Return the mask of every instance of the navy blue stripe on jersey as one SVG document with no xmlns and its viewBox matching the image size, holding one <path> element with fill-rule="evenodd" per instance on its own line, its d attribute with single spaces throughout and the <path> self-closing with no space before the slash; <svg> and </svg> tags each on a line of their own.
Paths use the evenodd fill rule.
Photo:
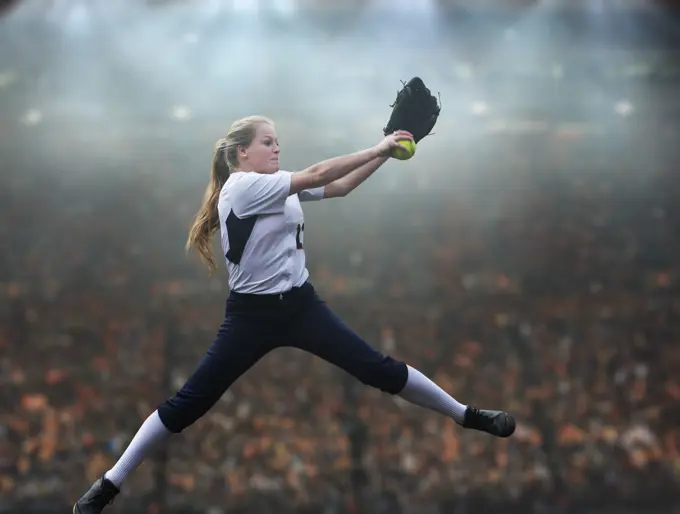
<svg viewBox="0 0 680 514">
<path fill-rule="evenodd" d="M 231 210 L 226 220 L 226 226 L 229 243 L 229 249 L 226 254 L 226 258 L 231 262 L 235 264 L 239 264 L 243 255 L 247 243 L 252 233 L 258 217 L 257 215 L 240 218 Z"/>
</svg>

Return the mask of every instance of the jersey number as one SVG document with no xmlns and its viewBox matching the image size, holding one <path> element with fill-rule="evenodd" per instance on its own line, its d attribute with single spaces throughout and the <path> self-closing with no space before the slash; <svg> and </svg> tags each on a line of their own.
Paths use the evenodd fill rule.
<svg viewBox="0 0 680 514">
<path fill-rule="evenodd" d="M 296 248 L 299 250 L 303 249 L 304 231 L 304 227 L 305 229 L 304 222 L 302 225 L 298 224 L 297 227 L 296 244 Z"/>
</svg>

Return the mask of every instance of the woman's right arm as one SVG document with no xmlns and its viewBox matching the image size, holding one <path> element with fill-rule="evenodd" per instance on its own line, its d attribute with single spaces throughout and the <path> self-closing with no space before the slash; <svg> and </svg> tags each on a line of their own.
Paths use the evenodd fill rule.
<svg viewBox="0 0 680 514">
<path fill-rule="evenodd" d="M 290 195 L 296 194 L 304 190 L 325 186 L 345 176 L 354 170 L 381 156 L 388 156 L 394 148 L 400 146 L 399 142 L 412 139 L 411 133 L 399 131 L 385 137 L 379 144 L 371 148 L 354 153 L 333 158 L 320 162 L 300 172 L 292 174 L 291 180 Z"/>
</svg>

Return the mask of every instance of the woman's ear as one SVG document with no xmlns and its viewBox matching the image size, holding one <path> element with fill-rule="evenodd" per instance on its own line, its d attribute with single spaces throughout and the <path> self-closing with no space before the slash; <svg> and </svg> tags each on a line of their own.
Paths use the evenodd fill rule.
<svg viewBox="0 0 680 514">
<path fill-rule="evenodd" d="M 240 145 L 239 144 L 237 148 L 239 158 L 246 159 L 247 157 L 247 153 L 246 148 Z"/>
</svg>

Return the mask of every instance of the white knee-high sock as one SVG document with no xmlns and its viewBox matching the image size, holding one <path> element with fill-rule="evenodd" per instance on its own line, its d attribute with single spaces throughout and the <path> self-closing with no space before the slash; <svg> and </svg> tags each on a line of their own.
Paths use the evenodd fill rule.
<svg viewBox="0 0 680 514">
<path fill-rule="evenodd" d="M 105 473 L 105 477 L 120 489 L 123 482 L 130 473 L 140 465 L 157 444 L 170 438 L 173 433 L 168 430 L 162 422 L 157 411 L 154 411 L 141 426 L 129 445 L 112 469 Z"/>
<path fill-rule="evenodd" d="M 459 424 L 463 423 L 467 406 L 460 403 L 453 398 L 423 374 L 414 368 L 408 366 L 408 379 L 404 388 L 398 395 L 406 401 L 437 412 L 452 418 Z"/>
</svg>

